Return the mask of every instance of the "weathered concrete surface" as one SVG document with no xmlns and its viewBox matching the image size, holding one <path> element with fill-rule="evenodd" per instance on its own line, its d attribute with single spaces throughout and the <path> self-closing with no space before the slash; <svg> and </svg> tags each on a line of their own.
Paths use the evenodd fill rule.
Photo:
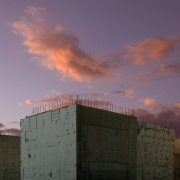
<svg viewBox="0 0 180 180">
<path fill-rule="evenodd" d="M 22 149 L 21 158 L 22 163 L 21 168 L 21 176 L 22 180 L 47 180 L 51 179 L 58 180 L 76 180 L 76 105 L 70 106 L 58 109 L 35 115 L 21 120 L 21 151 Z"/>
<path fill-rule="evenodd" d="M 90 180 L 97 180 L 101 179 L 106 180 L 136 180 L 137 154 L 137 121 L 135 117 L 121 114 L 98 109 L 77 105 L 77 179 Z"/>
<path fill-rule="evenodd" d="M 180 139 L 174 139 L 174 153 L 176 154 L 180 154 Z"/>
<path fill-rule="evenodd" d="M 175 148 L 174 145 L 174 132 L 172 129 L 143 123 L 139 123 L 135 117 L 79 105 L 74 105 L 50 111 L 26 118 L 21 121 L 21 148 L 22 152 L 21 157 L 22 164 L 21 169 L 21 174 L 22 180 L 27 180 L 31 179 L 36 180 L 52 179 L 71 180 L 128 180 L 155 180 L 159 179 L 164 180 L 172 180 L 174 177 L 174 162 L 176 169 L 175 173 L 177 177 L 180 169 L 180 140 L 175 141 Z M 174 161 L 174 152 L 176 152 Z"/>
<path fill-rule="evenodd" d="M 174 142 L 174 168 L 175 180 L 179 180 L 180 178 L 180 139 L 175 139 Z"/>
<path fill-rule="evenodd" d="M 180 178 L 180 154 L 174 154 L 174 172 L 175 180 L 179 180 Z"/>
<path fill-rule="evenodd" d="M 20 137 L 16 136 L 0 135 L 0 180 L 20 180 Z"/>
<path fill-rule="evenodd" d="M 154 179 L 173 180 L 174 176 L 174 159 L 173 155 L 174 149 L 174 130 L 169 128 L 164 128 L 162 127 L 149 124 L 141 123 L 137 123 L 138 127 L 137 128 L 138 132 L 137 141 L 137 179 L 140 180 L 149 180 Z"/>
</svg>

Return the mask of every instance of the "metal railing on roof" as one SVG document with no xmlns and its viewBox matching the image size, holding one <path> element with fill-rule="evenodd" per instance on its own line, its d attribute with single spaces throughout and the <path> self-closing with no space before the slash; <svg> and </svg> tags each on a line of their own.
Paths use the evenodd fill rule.
<svg viewBox="0 0 180 180">
<path fill-rule="evenodd" d="M 78 96 L 78 94 L 76 99 L 70 98 L 63 98 L 38 106 L 34 108 L 31 115 L 35 115 L 41 113 L 56 109 L 61 108 L 72 105 L 77 104 L 94 108 L 101 109 L 109 111 L 123 114 L 128 115 L 133 115 L 135 114 L 134 109 L 124 108 L 121 106 L 119 106 L 115 105 L 108 101 L 100 100 L 101 99 L 96 100 L 91 98 L 88 98 L 80 96 Z"/>
</svg>

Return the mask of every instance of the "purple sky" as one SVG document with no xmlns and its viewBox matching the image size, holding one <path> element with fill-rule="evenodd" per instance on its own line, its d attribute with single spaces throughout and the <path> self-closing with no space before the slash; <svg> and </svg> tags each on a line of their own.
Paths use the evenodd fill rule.
<svg viewBox="0 0 180 180">
<path fill-rule="evenodd" d="M 179 20 L 180 14 L 180 0 L 154 0 L 148 1 L 138 0 L 134 1 L 126 0 L 122 1 L 116 0 L 93 0 L 89 1 L 71 0 L 62 1 L 58 0 L 51 1 L 47 0 L 26 1 L 22 0 L 2 0 L 0 7 L 0 30 L 1 34 L 0 49 L 1 77 L 0 75 L 1 86 L 0 90 L 1 106 L 0 122 L 8 128 L 18 128 L 20 125 L 11 122 L 18 122 L 23 118 L 30 115 L 34 107 L 60 97 L 70 97 L 70 95 L 80 94 L 92 98 L 104 100 L 123 107 L 134 108 L 137 116 L 147 116 L 157 123 L 163 121 L 167 123 L 172 122 L 177 133 L 180 133 L 180 98 L 179 94 L 180 90 L 180 62 L 179 58 L 180 54 L 180 24 Z"/>
</svg>

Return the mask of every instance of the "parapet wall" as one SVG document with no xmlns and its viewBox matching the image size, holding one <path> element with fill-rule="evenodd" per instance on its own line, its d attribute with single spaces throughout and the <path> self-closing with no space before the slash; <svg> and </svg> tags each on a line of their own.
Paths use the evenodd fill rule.
<svg viewBox="0 0 180 180">
<path fill-rule="evenodd" d="M 174 174 L 174 159 L 173 155 L 174 151 L 174 130 L 169 128 L 166 128 L 154 125 L 143 123 L 138 122 L 137 125 L 138 134 L 137 139 L 137 179 L 140 180 L 154 180 L 158 179 L 169 180 L 173 180 Z"/>
<path fill-rule="evenodd" d="M 12 136 L 4 135 L 0 135 L 0 180 L 18 180 L 22 179 L 20 177 L 20 137 L 18 136 Z"/>
</svg>

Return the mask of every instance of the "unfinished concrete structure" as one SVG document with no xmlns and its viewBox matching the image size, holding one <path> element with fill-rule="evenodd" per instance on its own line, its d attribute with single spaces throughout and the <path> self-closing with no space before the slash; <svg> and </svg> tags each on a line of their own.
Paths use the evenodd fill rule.
<svg viewBox="0 0 180 180">
<path fill-rule="evenodd" d="M 167 180 L 173 180 L 174 178 L 174 130 L 170 128 L 166 128 L 154 125 L 143 123 L 138 122 L 137 125 L 138 134 L 137 137 L 137 179 L 140 180 L 160 180 L 158 179 Z"/>
<path fill-rule="evenodd" d="M 20 137 L 16 136 L 2 135 L 0 135 L 0 180 L 19 180 L 21 179 L 20 172 Z"/>
<path fill-rule="evenodd" d="M 108 111 L 75 104 L 76 105 L 67 106 L 25 118 L 21 120 L 21 159 L 22 163 L 21 170 L 21 176 L 22 180 L 27 180 L 31 179 L 36 180 L 52 179 L 71 180 L 82 180 L 97 180 L 101 179 L 106 180 L 127 180 L 125 179 L 136 180 L 137 176 L 137 122 L 136 117 L 110 112 Z"/>
<path fill-rule="evenodd" d="M 143 123 L 137 122 L 136 117 L 112 112 L 105 110 L 75 104 L 70 106 L 59 108 L 25 118 L 21 120 L 21 148 L 22 152 L 21 157 L 22 164 L 21 169 L 21 174 L 22 180 L 27 180 L 31 179 L 36 180 L 52 179 L 73 180 L 97 180 L 101 179 L 106 180 L 126 179 L 133 180 L 173 180 L 174 176 L 174 162 L 179 163 L 180 161 L 174 161 L 174 129 Z M 180 171 L 177 168 L 176 172 Z"/>
</svg>

